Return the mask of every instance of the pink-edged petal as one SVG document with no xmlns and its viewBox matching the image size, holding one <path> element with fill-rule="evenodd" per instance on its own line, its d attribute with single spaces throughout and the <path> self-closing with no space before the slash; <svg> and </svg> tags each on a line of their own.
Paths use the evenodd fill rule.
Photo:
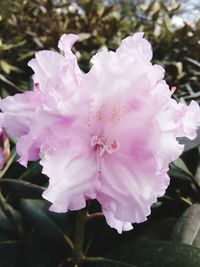
<svg viewBox="0 0 200 267">
<path fill-rule="evenodd" d="M 112 212 L 112 211 L 104 209 L 103 212 L 104 215 L 106 219 L 107 224 L 112 228 L 116 229 L 118 232 L 120 234 L 125 231 L 128 231 L 133 229 L 133 228 L 132 224 L 128 222 L 124 222 L 119 220 L 115 218 Z"/>
<path fill-rule="evenodd" d="M 43 89 L 44 91 L 47 82 L 49 78 L 57 74 L 61 69 L 64 63 L 64 57 L 58 53 L 53 51 L 44 51 L 46 50 L 38 52 L 35 54 L 35 58 L 32 59 L 28 62 L 28 66 L 31 67 L 35 74 L 33 75 L 35 85 L 37 85 L 35 90 Z"/>
<path fill-rule="evenodd" d="M 22 94 L 18 94 L 14 96 L 9 96 L 4 99 L 0 101 L 0 108 L 2 112 L 1 114 L 0 112 L 0 117 L 1 127 L 4 127 L 10 134 L 14 136 L 18 136 L 26 134 L 29 130 L 32 118 L 33 117 L 36 110 L 43 102 L 42 96 L 33 92 L 27 92 Z"/>
<path fill-rule="evenodd" d="M 71 49 L 74 44 L 79 38 L 79 36 L 74 34 L 63 34 L 60 39 L 58 43 L 58 48 L 62 51 L 64 51 L 65 55 L 65 57 L 68 59 L 73 58 L 76 56 L 72 53 Z"/>
<path fill-rule="evenodd" d="M 16 148 L 17 152 L 20 157 L 18 160 L 19 163 L 25 167 L 27 167 L 28 160 L 29 161 L 34 161 L 39 159 L 40 147 L 34 142 L 33 144 L 33 141 L 29 135 L 30 134 L 28 134 L 19 138 L 18 143 L 17 141 Z"/>
<path fill-rule="evenodd" d="M 159 142 L 159 147 L 155 153 L 155 154 L 157 161 L 158 164 L 161 169 L 165 169 L 167 172 L 169 163 L 175 160 L 180 156 L 184 149 L 184 145 L 178 144 L 180 143 L 176 140 L 176 136 L 174 132 L 173 131 L 169 132 L 163 132 L 161 135 Z"/>
<path fill-rule="evenodd" d="M 66 212 L 69 210 L 77 210 L 85 207 L 87 199 L 95 199 L 96 195 L 96 191 L 100 185 L 96 177 L 96 171 L 97 169 L 95 159 L 96 158 L 87 153 L 85 153 L 77 146 L 71 149 L 69 145 L 64 151 L 58 151 L 54 154 L 45 154 L 41 162 L 42 167 L 43 165 L 43 173 L 49 177 L 49 185 L 45 192 L 43 193 L 43 197 L 52 203 L 50 210 L 57 212 Z"/>
<path fill-rule="evenodd" d="M 74 34 L 63 34 L 60 39 L 58 43 L 58 46 L 61 51 L 64 51 L 64 55 L 66 60 L 68 63 L 67 69 L 68 67 L 70 71 L 77 83 L 80 83 L 81 79 L 82 79 L 83 73 L 80 69 L 78 65 L 76 56 L 74 54 L 71 49 L 74 44 L 79 38 L 79 36 Z M 67 74 L 65 76 L 67 79 Z"/>
<path fill-rule="evenodd" d="M 151 87 L 154 88 L 159 82 L 163 80 L 165 71 L 164 68 L 159 65 L 156 64 L 152 66 L 149 66 L 149 68 L 147 72 L 147 75 L 149 79 L 151 82 Z"/>
<path fill-rule="evenodd" d="M 197 129 L 200 125 L 200 108 L 197 102 L 193 101 L 192 100 L 189 106 L 187 106 L 183 104 L 178 104 L 177 107 L 176 121 L 179 127 L 177 136 L 181 137 L 184 136 L 190 138 L 188 139 L 193 139 L 196 137 L 196 133 Z"/>
<path fill-rule="evenodd" d="M 102 172 L 100 180 L 102 185 L 100 190 L 97 195 L 98 200 L 102 206 L 102 210 L 109 212 L 109 221 L 112 226 L 117 225 L 115 219 L 121 221 L 122 225 L 126 222 L 130 227 L 130 223 L 140 223 L 145 221 L 150 212 L 151 205 L 158 199 L 156 198 L 163 195 L 169 183 L 169 179 L 166 174 L 158 171 L 156 172 L 157 165 L 152 154 L 147 152 L 141 148 L 141 151 L 133 151 L 132 157 L 120 155 L 120 149 L 114 156 L 114 152 L 112 157 L 106 156 L 101 160 L 101 168 Z M 117 228 L 119 232 L 121 230 Z"/>
<path fill-rule="evenodd" d="M 137 33 L 136 33 L 132 36 L 126 37 L 122 42 L 120 46 L 117 50 L 117 54 L 118 53 L 124 56 L 128 56 L 138 61 L 142 60 L 148 62 L 152 59 L 152 51 L 150 43 L 145 39 L 143 37 L 144 33 L 140 32 L 139 32 Z"/>
<path fill-rule="evenodd" d="M 35 115 L 33 120 L 29 131 L 27 134 L 20 137 L 17 143 L 17 151 L 20 156 L 18 161 L 24 166 L 26 166 L 28 161 L 38 160 L 41 152 L 48 152 L 56 150 L 61 148 L 63 144 L 67 143 L 69 132 L 68 134 L 68 129 L 73 122 L 73 119 L 69 117 L 56 114 L 43 110 L 39 110 L 33 115 Z"/>
<path fill-rule="evenodd" d="M 79 81 L 82 75 L 82 73 L 77 64 L 76 56 L 72 53 L 71 48 L 74 43 L 78 38 L 78 36 L 73 34 L 68 35 L 64 34 L 59 40 L 58 47 L 65 52 L 65 57 L 56 52 L 52 51 L 46 51 L 46 50 L 35 53 L 35 58 L 29 61 L 28 65 L 33 69 L 34 73 L 33 77 L 35 85 L 35 90 L 40 90 L 44 91 L 48 89 L 46 89 L 47 82 L 55 76 L 59 76 L 64 81 L 69 81 L 69 79 Z"/>
</svg>

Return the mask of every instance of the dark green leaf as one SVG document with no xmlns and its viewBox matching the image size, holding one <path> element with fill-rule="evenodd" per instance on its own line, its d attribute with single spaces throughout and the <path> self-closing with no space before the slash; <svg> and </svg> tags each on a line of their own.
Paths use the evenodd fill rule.
<svg viewBox="0 0 200 267">
<path fill-rule="evenodd" d="M 29 181 L 33 181 L 35 178 L 41 174 L 42 167 L 41 166 L 38 162 L 35 162 L 31 164 L 26 170 L 19 178 L 21 180 Z"/>
<path fill-rule="evenodd" d="M 185 173 L 185 175 L 192 176 L 192 174 L 188 168 L 187 167 L 183 160 L 180 158 L 176 159 L 178 160 L 173 161 L 173 166 L 174 164 L 177 168 Z"/>
<path fill-rule="evenodd" d="M 58 242 L 56 243 L 64 242 L 64 236 L 62 232 L 57 226 L 49 217 L 46 212 L 47 210 L 47 206 L 45 202 L 46 201 L 38 200 L 32 200 L 24 199 L 22 200 L 21 201 L 21 208 L 22 214 L 32 226 L 36 227 L 41 234 L 45 236 L 48 240 L 50 240 L 55 243 Z"/>
<path fill-rule="evenodd" d="M 20 256 L 20 250 L 18 244 L 14 241 L 10 241 L 5 242 L 0 242 L 0 266 L 3 267 L 16 267 L 17 262 Z"/>
<path fill-rule="evenodd" d="M 173 162 L 170 166 L 170 168 L 168 172 L 169 176 L 173 178 L 184 180 L 186 180 L 190 181 L 190 177 L 193 175 L 189 172 L 189 170 L 187 171 L 179 165 L 177 165 L 174 163 Z"/>
<path fill-rule="evenodd" d="M 1 187 L 18 197 L 25 198 L 41 198 L 41 196 L 45 188 L 21 180 L 9 179 L 2 179 L 0 182 Z"/>
<path fill-rule="evenodd" d="M 1 209 L 0 211 L 0 232 L 3 231 L 10 231 L 14 230 L 14 227 L 13 226 L 5 215 L 2 211 Z"/>
<path fill-rule="evenodd" d="M 173 228 L 177 220 L 176 218 L 172 217 L 167 217 L 169 218 L 165 218 L 159 221 L 154 222 L 149 225 L 144 229 L 142 231 L 137 237 L 137 238 L 142 239 L 147 239 L 166 240 L 170 240 L 172 231 L 173 231 Z"/>
<path fill-rule="evenodd" d="M 106 17 L 108 15 L 112 14 L 112 13 L 114 10 L 114 6 L 109 6 L 105 8 L 102 14 L 102 17 Z"/>
<path fill-rule="evenodd" d="M 22 90 L 9 80 L 4 76 L 1 74 L 0 75 L 0 80 L 12 87 L 18 92 L 25 92 Z"/>
<path fill-rule="evenodd" d="M 194 204 L 188 208 L 182 216 L 178 221 L 174 229 L 173 238 L 175 240 L 182 242 L 186 244 L 193 245 L 200 248 L 200 204 Z"/>
<path fill-rule="evenodd" d="M 140 240 L 125 244 L 105 257 L 112 259 L 131 264 L 133 264 L 139 267 L 199 267 L 200 257 L 200 249 L 187 245 L 178 243 L 174 243 L 166 241 L 146 240 Z M 119 264 L 113 263 L 101 263 L 103 262 L 97 264 L 98 267 L 121 267 L 124 266 Z"/>
<path fill-rule="evenodd" d="M 187 167 L 194 176 L 195 176 L 197 170 L 199 158 L 199 148 L 197 147 L 194 148 L 182 154 L 181 157 Z"/>
<path fill-rule="evenodd" d="M 191 58 L 186 57 L 185 59 L 189 62 L 200 68 L 200 63 L 197 61 Z"/>
</svg>

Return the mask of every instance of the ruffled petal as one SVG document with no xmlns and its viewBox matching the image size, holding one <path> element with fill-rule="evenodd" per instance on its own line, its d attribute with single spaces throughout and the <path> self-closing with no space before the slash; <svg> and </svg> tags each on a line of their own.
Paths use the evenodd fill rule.
<svg viewBox="0 0 200 267">
<path fill-rule="evenodd" d="M 152 51 L 150 43 L 145 39 L 143 37 L 144 33 L 142 32 L 137 32 L 139 33 L 136 33 L 132 36 L 126 37 L 122 42 L 120 46 L 117 50 L 117 53 L 121 54 L 119 55 L 124 55 L 129 56 L 135 60 L 142 60 L 148 62 L 152 59 Z"/>
<path fill-rule="evenodd" d="M 106 105 L 106 101 L 114 101 L 118 98 L 123 97 L 127 101 L 132 95 L 140 93 L 140 96 L 146 97 L 146 95 L 150 95 L 150 91 L 164 78 L 164 70 L 161 66 L 153 65 L 149 62 L 152 56 L 152 51 L 150 43 L 145 40 L 142 33 L 137 34 L 126 38 L 119 47 L 116 52 L 106 51 L 99 52 L 91 58 L 92 68 L 85 76 L 83 83 L 83 87 L 91 89 L 90 92 L 94 99 L 94 105 Z M 137 89 L 140 87 L 141 83 L 143 83 L 142 92 Z"/>
<path fill-rule="evenodd" d="M 30 124 L 35 112 L 40 106 L 43 102 L 43 98 L 40 95 L 33 92 L 27 92 L 22 94 L 18 94 L 14 96 L 9 96 L 4 99 L 0 101 L 0 108 L 3 113 L 0 113 L 0 117 L 1 127 L 4 127 L 10 134 L 14 136 L 18 136 L 26 134 L 29 130 Z"/>
<path fill-rule="evenodd" d="M 34 72 L 34 77 L 33 75 L 34 82 L 37 86 L 36 85 L 36 90 L 40 89 L 41 90 L 45 90 L 46 84 L 49 78 L 57 74 L 61 69 L 64 63 L 64 59 L 63 56 L 53 51 L 47 51 L 43 50 L 45 51 L 40 51 L 35 54 L 35 58 L 31 59 L 28 63 L 28 66 L 31 67 Z"/>
<path fill-rule="evenodd" d="M 120 150 L 114 155 L 113 153 L 112 157 L 104 156 L 101 161 L 101 168 L 102 172 L 101 181 L 101 188 L 97 195 L 97 200 L 101 203 L 103 211 L 106 211 L 107 221 L 111 226 L 116 228 L 120 232 L 124 228 L 119 228 L 124 225 L 128 226 L 132 223 L 140 223 L 145 221 L 150 212 L 151 205 L 157 200 L 157 198 L 163 195 L 169 183 L 169 177 L 164 173 L 157 171 L 156 172 L 157 164 L 153 159 L 151 153 L 147 154 L 147 151 L 141 149 L 133 151 L 132 157 L 130 156 L 121 155 Z"/>
<path fill-rule="evenodd" d="M 67 149 L 59 151 L 54 154 L 45 154 L 41 162 L 42 167 L 43 165 L 43 173 L 49 177 L 49 185 L 47 189 L 43 194 L 43 197 L 52 203 L 50 210 L 57 212 L 66 212 L 69 210 L 77 210 L 85 207 L 87 199 L 96 199 L 96 191 L 100 185 L 96 177 L 96 172 L 97 168 L 95 162 L 95 157 L 93 157 L 89 154 L 87 152 L 83 154 L 83 151 L 80 151 L 78 147 L 71 148 L 69 146 Z"/>
<path fill-rule="evenodd" d="M 46 90 L 46 85 L 49 80 L 50 79 L 55 76 L 60 76 L 63 80 L 67 79 L 68 81 L 69 77 L 69 70 L 71 76 L 78 81 L 82 73 L 78 66 L 76 58 L 74 54 L 72 53 L 71 48 L 72 46 L 78 38 L 78 36 L 73 34 L 67 34 L 69 35 L 63 34 L 59 40 L 58 47 L 65 52 L 65 57 L 58 53 L 53 51 L 48 51 L 46 50 L 35 53 L 35 58 L 29 61 L 28 66 L 32 68 L 34 72 L 34 76 L 33 77 L 35 85 L 35 89 L 38 90 L 38 89 L 43 91 Z"/>
<path fill-rule="evenodd" d="M 115 218 L 112 212 L 113 211 L 107 210 L 104 209 L 103 212 L 104 216 L 105 214 L 106 221 L 110 227 L 116 229 L 120 235 L 123 231 L 128 231 L 133 229 L 133 228 L 132 224 L 128 222 L 124 222 L 119 220 Z"/>
<path fill-rule="evenodd" d="M 187 106 L 183 104 L 179 104 L 177 105 L 176 122 L 178 125 L 178 131 L 177 135 L 178 137 L 182 137 L 184 136 L 190 138 L 188 139 L 193 139 L 196 137 L 196 133 L 197 129 L 200 125 L 200 108 L 197 102 L 193 101 L 192 100 L 189 106 Z"/>
<path fill-rule="evenodd" d="M 65 55 L 66 59 L 75 58 L 75 55 L 72 53 L 71 48 L 74 44 L 79 38 L 79 36 L 74 34 L 63 34 L 60 39 L 58 43 L 58 48 L 62 51 L 64 51 Z"/>
<path fill-rule="evenodd" d="M 17 151 L 20 156 L 18 161 L 24 166 L 26 166 L 28 161 L 38 160 L 40 153 L 46 152 L 50 152 L 56 150 L 58 150 L 67 142 L 69 133 L 68 129 L 73 122 L 73 119 L 69 117 L 56 114 L 52 114 L 51 112 L 43 110 L 38 110 L 34 115 L 30 129 L 27 134 L 20 137 L 17 143 Z"/>
</svg>

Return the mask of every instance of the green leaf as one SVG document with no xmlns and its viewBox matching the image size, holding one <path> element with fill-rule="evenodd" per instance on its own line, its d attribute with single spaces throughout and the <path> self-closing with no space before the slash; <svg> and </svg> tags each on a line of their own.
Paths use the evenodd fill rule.
<svg viewBox="0 0 200 267">
<path fill-rule="evenodd" d="M 165 240 L 169 240 L 173 230 L 173 228 L 177 220 L 176 218 L 172 217 L 168 217 L 152 223 L 144 228 L 141 232 L 137 237 L 137 238 L 142 239 L 148 239 Z"/>
<path fill-rule="evenodd" d="M 176 240 L 186 244 L 192 245 L 200 248 L 200 204 L 193 204 L 193 205 L 189 207 L 178 221 L 174 228 L 173 236 L 173 240 Z"/>
<path fill-rule="evenodd" d="M 199 148 L 197 147 L 194 148 L 188 151 L 187 152 L 182 154 L 181 157 L 187 167 L 193 175 L 194 177 L 195 175 L 197 170 L 199 158 Z"/>
<path fill-rule="evenodd" d="M 200 257 L 200 249 L 187 245 L 173 242 L 166 241 L 146 240 L 140 240 L 131 242 L 123 245 L 119 248 L 113 251 L 105 257 L 130 264 L 133 264 L 139 267 L 199 267 Z M 97 264 L 97 267 L 123 267 L 123 264 L 101 262 Z"/>
<path fill-rule="evenodd" d="M 178 179 L 189 181 L 192 181 L 190 180 L 191 174 L 191 173 L 187 171 L 179 165 L 176 165 L 176 163 L 172 163 L 170 166 L 170 168 L 168 172 L 169 176 L 173 178 Z"/>
<path fill-rule="evenodd" d="M 21 92 L 25 92 L 23 90 L 18 87 L 4 76 L 1 74 L 0 75 L 0 80 L 14 88 L 16 91 Z"/>
<path fill-rule="evenodd" d="M 24 173 L 19 177 L 19 180 L 31 181 L 35 180 L 35 178 L 39 176 L 40 175 L 41 175 L 42 166 L 38 164 L 40 163 L 37 162 L 32 163 L 29 167 L 28 165 L 28 167 Z"/>
<path fill-rule="evenodd" d="M 0 65 L 2 69 L 6 74 L 10 74 L 11 70 L 12 69 L 10 64 L 9 64 L 4 60 L 0 60 Z"/>
<path fill-rule="evenodd" d="M 115 9 L 115 7 L 113 6 L 108 6 L 107 8 L 106 6 L 101 16 L 104 17 L 108 16 L 108 15 L 112 14 L 112 13 Z"/>
<path fill-rule="evenodd" d="M 183 160 L 180 158 L 176 159 L 178 160 L 173 161 L 173 163 L 177 168 L 178 166 L 179 170 L 181 170 L 186 174 L 190 176 L 193 176 L 189 169 L 187 167 Z"/>
<path fill-rule="evenodd" d="M 46 212 L 47 212 L 47 206 L 45 202 L 45 201 L 40 200 L 36 200 L 22 199 L 20 205 L 22 213 L 22 214 L 26 220 L 27 219 L 28 223 L 37 228 L 41 235 L 45 236 L 45 238 L 55 243 L 59 243 L 65 241 L 64 235 L 60 229 L 57 226 L 49 217 Z"/>
<path fill-rule="evenodd" d="M 31 183 L 20 180 L 10 179 L 3 179 L 0 181 L 0 185 L 6 190 L 10 192 L 9 193 L 13 194 L 18 197 L 25 198 L 32 198 L 32 199 L 36 198 L 41 198 L 41 196 L 45 188 L 37 185 L 31 184 Z"/>
<path fill-rule="evenodd" d="M 185 59 L 189 62 L 196 66 L 200 68 L 200 62 L 197 61 L 191 58 L 186 57 Z"/>
<path fill-rule="evenodd" d="M 0 242 L 0 266 L 3 267 L 15 267 L 18 265 L 16 265 L 19 259 L 20 255 L 20 249 L 18 244 L 14 241 L 9 241 L 5 242 Z"/>
<path fill-rule="evenodd" d="M 13 225 L 11 223 L 5 215 L 1 209 L 0 210 L 0 232 L 3 231 L 7 231 L 5 232 L 9 231 L 13 231 L 14 229 Z"/>
</svg>

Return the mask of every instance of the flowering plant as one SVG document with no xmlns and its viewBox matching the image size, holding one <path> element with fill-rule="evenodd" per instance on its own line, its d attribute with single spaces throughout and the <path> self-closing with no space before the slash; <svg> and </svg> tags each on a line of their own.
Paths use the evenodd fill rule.
<svg viewBox="0 0 200 267">
<path fill-rule="evenodd" d="M 34 71 L 34 87 L 32 91 L 7 97 L 0 102 L 0 125 L 13 136 L 17 138 L 17 152 L 20 157 L 18 161 L 25 167 L 29 161 L 39 160 L 43 168 L 42 172 L 49 177 L 49 184 L 42 196 L 52 204 L 49 210 L 60 213 L 82 209 L 86 207 L 86 201 L 96 199 L 101 205 L 102 211 L 108 224 L 119 232 L 132 230 L 132 224 L 144 222 L 150 214 L 152 204 L 156 202 L 157 198 L 163 196 L 169 184 L 168 172 L 170 163 L 179 157 L 185 147 L 177 142 L 178 137 L 196 138 L 196 129 L 200 124 L 200 110 L 198 105 L 194 100 L 187 106 L 172 99 L 172 93 L 164 79 L 164 70 L 161 66 L 151 64 L 152 52 L 150 43 L 143 38 L 143 33 L 136 33 L 123 40 L 116 52 L 110 51 L 99 52 L 91 59 L 92 67 L 88 73 L 83 73 L 78 66 L 76 58 L 70 49 L 79 36 L 73 34 L 63 35 L 57 45 L 64 55 L 51 51 L 45 51 L 37 52 L 34 58 L 28 64 Z M 82 251 L 78 251 L 76 255 L 77 262 L 83 259 Z"/>
</svg>

